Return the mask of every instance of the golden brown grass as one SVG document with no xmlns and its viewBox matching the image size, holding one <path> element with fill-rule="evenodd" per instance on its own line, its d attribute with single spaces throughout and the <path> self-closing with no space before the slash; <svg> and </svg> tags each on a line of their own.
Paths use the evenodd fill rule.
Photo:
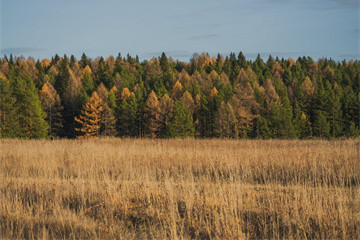
<svg viewBox="0 0 360 240">
<path fill-rule="evenodd" d="M 158 140 L 103 139 L 99 140 L 58 140 L 54 141 L 36 140 L 25 141 L 17 140 L 1 140 L 0 183 L 0 238 L 77 238 L 158 239 L 262 239 L 266 238 L 277 239 L 360 239 L 360 168 L 359 143 L 355 140 L 323 141 L 249 140 Z"/>
</svg>

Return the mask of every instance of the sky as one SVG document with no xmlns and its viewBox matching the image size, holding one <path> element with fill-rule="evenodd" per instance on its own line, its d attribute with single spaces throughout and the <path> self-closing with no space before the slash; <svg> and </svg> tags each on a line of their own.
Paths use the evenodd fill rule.
<svg viewBox="0 0 360 240">
<path fill-rule="evenodd" d="M 238 54 L 240 50 L 251 60 L 259 54 L 265 59 L 270 55 L 286 58 L 290 57 L 309 56 L 315 59 L 325 57 L 337 60 L 360 59 L 359 49 L 360 29 L 360 9 L 358 0 L 181 0 L 31 0 L 0 0 L 0 55 L 31 56 L 37 59 L 50 58 L 56 54 L 69 56 L 73 54 L 79 59 L 83 52 L 91 58 L 120 54 L 124 56 L 128 53 L 133 56 L 138 55 L 141 60 L 160 56 L 163 51 L 170 57 L 184 61 L 188 61 L 194 53 L 208 52 L 212 57 L 219 53 L 225 56 L 232 52 Z"/>
</svg>

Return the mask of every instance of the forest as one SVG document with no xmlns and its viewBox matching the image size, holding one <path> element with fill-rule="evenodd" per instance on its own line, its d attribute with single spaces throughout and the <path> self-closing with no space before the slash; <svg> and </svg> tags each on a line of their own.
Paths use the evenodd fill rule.
<svg viewBox="0 0 360 240">
<path fill-rule="evenodd" d="M 1 119 L 0 134 L 1 138 L 18 138 L 23 139 L 44 138 L 48 139 L 65 138 L 92 138 L 112 136 L 118 137 L 147 138 L 253 138 L 270 139 L 349 138 L 359 136 L 360 83 L 360 62 L 352 60 L 339 62 L 327 58 L 316 61 L 309 57 L 301 57 L 296 60 L 274 58 L 270 55 L 266 62 L 258 55 L 255 60 L 247 60 L 241 51 L 237 57 L 234 52 L 225 57 L 219 54 L 213 58 L 208 53 L 196 54 L 187 62 L 175 60 L 163 53 L 160 57 L 140 62 L 138 57 L 126 56 L 90 58 L 84 53 L 78 61 L 73 55 L 60 57 L 57 53 L 51 60 L 8 56 L 0 57 L 0 113 Z"/>
</svg>

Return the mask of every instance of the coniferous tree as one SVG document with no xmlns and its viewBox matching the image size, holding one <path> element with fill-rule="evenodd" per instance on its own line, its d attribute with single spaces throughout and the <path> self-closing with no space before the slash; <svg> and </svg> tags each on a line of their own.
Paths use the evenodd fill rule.
<svg viewBox="0 0 360 240">
<path fill-rule="evenodd" d="M 17 137 L 24 138 L 46 138 L 48 135 L 48 130 L 49 126 L 45 120 L 46 114 L 42 108 L 37 89 L 35 87 L 33 80 L 29 77 L 24 78 L 19 74 L 18 69 L 11 72 L 11 82 L 13 82 L 13 93 L 16 99 L 15 105 L 17 109 L 18 118 L 20 129 L 19 134 L 18 132 Z"/>
<path fill-rule="evenodd" d="M 40 91 L 40 98 L 42 102 L 44 110 L 47 115 L 46 119 L 48 123 L 49 127 L 49 136 L 53 137 L 54 138 L 58 136 L 59 136 L 60 132 L 62 129 L 63 125 L 62 121 L 62 116 L 61 111 L 63 110 L 63 106 L 61 104 L 60 98 L 53 86 L 52 86 L 50 82 L 45 82 L 45 83 Z"/>
<path fill-rule="evenodd" d="M 92 77 L 91 76 L 92 73 L 90 68 L 87 64 L 83 71 L 82 83 L 84 91 L 85 91 L 88 96 L 90 96 L 94 90 L 94 82 Z"/>
<path fill-rule="evenodd" d="M 186 108 L 185 104 L 181 101 L 175 101 L 174 105 L 173 114 L 173 118 L 170 124 L 169 125 L 168 132 L 168 136 L 171 137 L 177 138 L 178 137 L 184 138 L 185 137 L 194 137 L 194 130 L 193 118 L 190 111 Z"/>
<path fill-rule="evenodd" d="M 107 103 L 103 101 L 101 114 L 100 127 L 100 136 L 106 137 L 111 136 L 115 136 L 117 132 L 116 131 L 116 120 L 114 116 L 113 112 L 110 108 Z"/>
<path fill-rule="evenodd" d="M 138 136 L 138 108 L 137 101 L 136 97 L 134 93 L 130 93 L 130 95 L 126 97 L 124 95 L 118 106 L 117 115 L 117 119 L 118 131 L 120 136 L 128 136 L 133 137 Z"/>
<path fill-rule="evenodd" d="M 75 117 L 75 121 L 81 126 L 78 128 L 76 128 L 77 133 L 77 138 L 81 139 L 84 138 L 95 138 L 99 137 L 100 133 L 101 123 L 101 115 L 103 110 L 102 105 L 103 107 L 103 103 L 101 99 L 95 91 L 88 100 L 81 111 L 81 113 L 79 117 Z"/>
<path fill-rule="evenodd" d="M 258 116 L 254 121 L 254 127 L 253 134 L 255 138 L 269 139 L 272 136 L 271 131 L 269 127 L 266 119 L 261 116 Z"/>
<path fill-rule="evenodd" d="M 64 111 L 64 135 L 71 138 L 76 137 L 75 124 L 74 118 L 80 114 L 81 109 L 83 105 L 87 100 L 87 96 L 84 91 L 82 87 L 82 83 L 80 79 L 74 75 L 70 69 L 70 77 L 63 95 Z"/>
<path fill-rule="evenodd" d="M 160 136 L 165 137 L 167 137 L 168 129 L 170 123 L 173 116 L 173 114 L 174 100 L 170 98 L 166 93 L 161 99 L 159 103 L 159 132 Z"/>
<path fill-rule="evenodd" d="M 19 126 L 16 104 L 16 98 L 12 95 L 12 91 L 9 80 L 4 77 L 6 76 L 0 77 L 0 138 L 11 138 L 16 137 L 21 130 Z"/>
<path fill-rule="evenodd" d="M 151 91 L 146 101 L 145 112 L 146 127 L 147 127 L 146 131 L 148 136 L 152 138 L 158 137 L 159 133 L 159 102 L 157 97 L 154 91 Z"/>
<path fill-rule="evenodd" d="M 238 127 L 237 120 L 235 112 L 233 108 L 229 102 L 228 103 L 222 102 L 219 109 L 218 110 L 216 122 L 216 126 L 217 126 L 215 130 L 219 137 L 222 138 L 237 138 L 238 136 Z"/>
<path fill-rule="evenodd" d="M 295 104 L 293 111 L 294 114 L 292 115 L 294 116 L 293 121 L 294 130 L 297 137 L 302 139 L 307 138 L 312 136 L 312 130 L 310 122 L 307 117 L 306 115 L 301 109 L 298 103 L 298 101 L 296 101 Z"/>
<path fill-rule="evenodd" d="M 329 124 L 323 111 L 317 111 L 315 114 L 315 119 L 313 125 L 314 136 L 316 136 L 322 138 L 326 138 L 330 137 L 330 124 Z"/>
<path fill-rule="evenodd" d="M 68 84 L 68 82 L 70 79 L 70 74 L 69 69 L 68 62 L 66 59 L 62 59 L 64 60 L 61 60 L 59 69 L 58 70 L 58 74 L 55 79 L 55 83 L 54 86 L 59 95 L 62 97 Z"/>
</svg>

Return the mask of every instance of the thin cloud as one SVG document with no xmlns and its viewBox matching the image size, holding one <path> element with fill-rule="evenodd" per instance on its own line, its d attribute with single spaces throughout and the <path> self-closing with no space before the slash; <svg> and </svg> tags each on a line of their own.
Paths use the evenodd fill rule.
<svg viewBox="0 0 360 240">
<path fill-rule="evenodd" d="M 205 39 L 216 38 L 220 36 L 217 34 L 205 34 L 203 35 L 197 35 L 190 37 L 190 40 L 201 40 Z"/>
<path fill-rule="evenodd" d="M 18 55 L 30 53 L 46 51 L 48 50 L 44 48 L 32 47 L 15 47 L 13 48 L 6 48 L 0 49 L 0 53 L 3 54 L 9 54 Z"/>
</svg>

